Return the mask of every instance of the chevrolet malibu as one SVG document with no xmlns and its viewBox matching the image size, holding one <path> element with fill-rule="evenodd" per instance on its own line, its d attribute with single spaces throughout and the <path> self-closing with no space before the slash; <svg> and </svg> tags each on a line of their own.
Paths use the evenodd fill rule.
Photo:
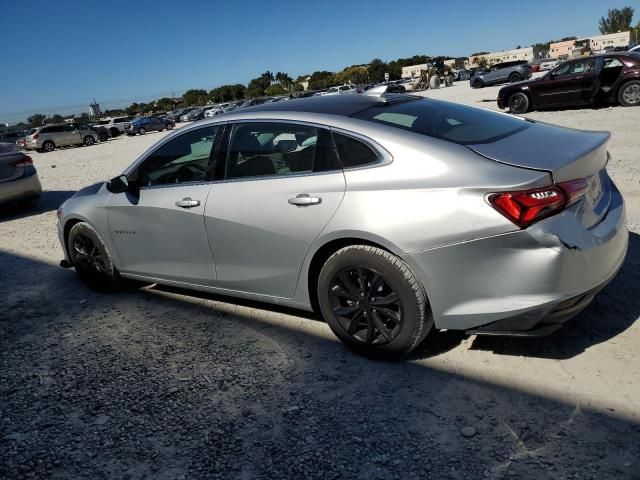
<svg viewBox="0 0 640 480">
<path fill-rule="evenodd" d="M 614 276 L 624 260 L 628 240 L 622 196 L 606 172 L 608 133 L 571 130 L 483 109 L 406 95 L 381 94 L 314 97 L 248 108 L 200 122 L 172 133 L 141 155 L 118 178 L 82 189 L 58 210 L 59 236 L 65 256 L 62 266 L 72 266 L 91 289 L 114 290 L 122 279 L 133 279 L 320 311 L 337 337 L 357 352 L 376 357 L 399 357 L 414 349 L 433 329 L 463 330 L 470 334 L 534 336 L 548 334 L 579 313 Z"/>
</svg>

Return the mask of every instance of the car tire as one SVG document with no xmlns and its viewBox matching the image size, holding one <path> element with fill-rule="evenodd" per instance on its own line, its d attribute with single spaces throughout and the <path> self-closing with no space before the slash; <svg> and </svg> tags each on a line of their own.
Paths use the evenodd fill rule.
<svg viewBox="0 0 640 480">
<path fill-rule="evenodd" d="M 83 141 L 83 145 L 88 146 L 92 146 L 95 142 L 95 141 L 94 137 L 88 135 L 84 137 Z"/>
<path fill-rule="evenodd" d="M 100 142 L 104 142 L 108 141 L 109 137 L 109 135 L 105 132 L 100 132 L 98 136 L 98 138 Z"/>
<path fill-rule="evenodd" d="M 621 86 L 618 93 L 618 100 L 621 105 L 625 107 L 640 106 L 640 81 L 635 80 L 626 83 Z"/>
<path fill-rule="evenodd" d="M 51 141 L 48 140 L 43 143 L 42 148 L 41 150 L 46 153 L 48 152 L 52 152 L 55 148 L 55 144 Z"/>
<path fill-rule="evenodd" d="M 167 130 L 171 130 L 175 127 L 174 126 L 172 123 L 168 123 L 166 127 L 167 127 Z"/>
<path fill-rule="evenodd" d="M 68 235 L 67 246 L 70 261 L 82 281 L 92 290 L 106 292 L 116 290 L 121 282 L 120 276 L 104 243 L 94 228 L 84 222 L 79 222 L 72 227 Z"/>
<path fill-rule="evenodd" d="M 144 128 L 139 128 L 137 132 L 137 133 L 141 135 L 145 135 L 146 133 L 146 129 Z"/>
<path fill-rule="evenodd" d="M 447 75 L 446 77 L 445 75 L 445 87 L 449 87 L 453 85 L 453 78 L 451 75 Z"/>
<path fill-rule="evenodd" d="M 354 351 L 369 357 L 383 359 L 397 359 L 409 353 L 426 337 L 433 325 L 433 320 L 427 309 L 428 303 L 423 287 L 411 269 L 398 257 L 380 248 L 367 245 L 354 245 L 340 249 L 331 256 L 322 267 L 318 280 L 318 301 L 322 315 L 338 338 Z"/>
<path fill-rule="evenodd" d="M 111 137 L 113 137 L 114 138 L 119 136 L 120 135 L 120 131 L 116 128 L 111 128 L 110 131 Z"/>
<path fill-rule="evenodd" d="M 439 89 L 441 84 L 441 83 L 439 75 L 435 75 L 431 77 L 429 81 L 429 85 L 430 89 Z"/>
<path fill-rule="evenodd" d="M 509 81 L 510 83 L 514 83 L 518 82 L 522 80 L 522 76 L 519 73 L 515 72 L 509 76 Z"/>
<path fill-rule="evenodd" d="M 484 81 L 478 78 L 471 81 L 471 87 L 475 89 L 482 88 L 484 88 Z"/>
<path fill-rule="evenodd" d="M 529 97 L 525 93 L 521 92 L 516 92 L 509 97 L 508 102 L 509 109 L 511 113 L 516 114 L 522 114 L 526 113 L 529 109 L 530 104 Z"/>
</svg>

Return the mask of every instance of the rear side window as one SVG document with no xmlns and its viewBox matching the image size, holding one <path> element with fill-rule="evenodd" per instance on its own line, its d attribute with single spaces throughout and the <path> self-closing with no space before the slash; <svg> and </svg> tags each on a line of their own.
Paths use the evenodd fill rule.
<svg viewBox="0 0 640 480">
<path fill-rule="evenodd" d="M 340 159 L 344 168 L 351 168 L 365 166 L 378 162 L 379 158 L 378 154 L 369 146 L 364 142 L 349 136 L 333 132 L 334 139 Z"/>
<path fill-rule="evenodd" d="M 231 135 L 226 170 L 226 179 L 253 177 L 284 176 L 290 175 L 335 170 L 340 170 L 339 162 L 331 143 L 330 133 L 326 130 L 304 125 L 281 123 L 248 123 L 234 125 Z"/>
<path fill-rule="evenodd" d="M 458 104 L 427 99 L 419 99 L 372 107 L 357 113 L 352 117 L 394 127 L 420 134 L 461 144 L 489 143 L 506 137 L 530 127 L 527 122 L 519 118 L 479 108 L 470 107 Z"/>
</svg>

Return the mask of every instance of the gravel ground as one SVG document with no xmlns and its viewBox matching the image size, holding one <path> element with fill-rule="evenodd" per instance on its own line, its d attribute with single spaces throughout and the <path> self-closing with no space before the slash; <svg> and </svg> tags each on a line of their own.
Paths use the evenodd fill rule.
<svg viewBox="0 0 640 480">
<path fill-rule="evenodd" d="M 70 271 L 56 267 L 61 255 L 55 231 L 55 207 L 80 187 L 115 176 L 139 154 L 165 134 L 156 133 L 141 137 L 115 139 L 100 145 L 33 155 L 45 192 L 38 209 L 26 212 L 12 211 L 0 216 L 0 339 L 0 479 L 41 478 L 150 478 L 159 479 L 196 478 L 413 479 L 436 478 L 539 479 L 640 478 L 640 291 L 640 174 L 638 162 L 640 110 L 617 107 L 530 113 L 531 118 L 578 128 L 612 131 L 610 172 L 627 199 L 631 238 L 628 258 L 619 275 L 577 319 L 549 338 L 530 340 L 469 337 L 448 331 L 433 335 L 404 363 L 373 362 L 346 351 L 320 319 L 301 312 L 151 286 L 106 296 L 88 291 Z M 496 87 L 474 90 L 460 84 L 424 94 L 495 109 Z"/>
</svg>

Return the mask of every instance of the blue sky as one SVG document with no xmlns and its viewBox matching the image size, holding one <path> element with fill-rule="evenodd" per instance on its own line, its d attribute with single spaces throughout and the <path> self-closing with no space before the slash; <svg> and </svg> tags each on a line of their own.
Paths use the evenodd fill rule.
<svg viewBox="0 0 640 480">
<path fill-rule="evenodd" d="M 499 50 L 572 35 L 589 35 L 597 32 L 597 21 L 608 9 L 630 5 L 636 9 L 634 25 L 640 17 L 640 0 L 624 0 L 619 4 L 596 0 L 519 2 L 499 0 L 485 2 L 452 0 L 358 1 L 324 2 L 300 0 L 271 2 L 243 1 L 121 1 L 67 0 L 55 2 L 48 0 L 20 1 L 0 0 L 0 30 L 4 42 L 0 78 L 0 121 L 17 121 L 36 111 L 48 114 L 86 111 L 89 102 L 95 97 L 103 108 L 143 101 L 191 88 L 210 88 L 227 83 L 245 83 L 265 70 L 285 71 L 293 77 L 319 69 L 336 70 L 352 64 L 365 63 L 376 57 L 386 60 L 417 54 L 464 56 L 480 50 Z"/>
</svg>

